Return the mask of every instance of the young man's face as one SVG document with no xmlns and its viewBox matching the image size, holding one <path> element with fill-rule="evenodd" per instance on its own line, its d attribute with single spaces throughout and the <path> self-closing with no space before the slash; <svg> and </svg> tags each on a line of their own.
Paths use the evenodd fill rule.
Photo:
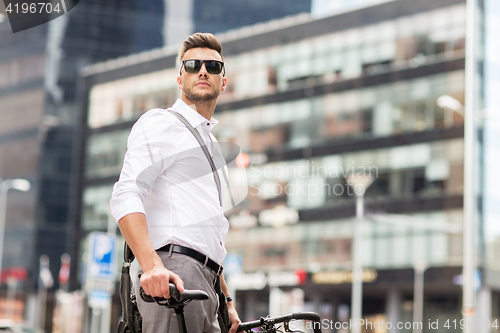
<svg viewBox="0 0 500 333">
<path fill-rule="evenodd" d="M 226 78 L 223 76 L 224 70 L 219 74 L 210 74 L 203 63 L 198 73 L 187 73 L 183 66 L 182 66 L 180 75 L 178 76 L 177 81 L 178 85 L 181 90 L 184 97 L 193 102 L 203 102 L 216 100 L 222 90 L 224 92 L 226 85 Z M 214 60 L 223 61 L 220 55 L 217 51 L 207 48 L 195 48 L 187 50 L 182 59 L 183 60 L 195 59 L 200 60 Z"/>
</svg>

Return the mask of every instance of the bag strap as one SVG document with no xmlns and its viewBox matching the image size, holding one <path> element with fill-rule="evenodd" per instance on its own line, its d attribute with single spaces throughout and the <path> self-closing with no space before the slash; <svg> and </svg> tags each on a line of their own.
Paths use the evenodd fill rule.
<svg viewBox="0 0 500 333">
<path fill-rule="evenodd" d="M 187 128 L 191 132 L 198 142 L 206 157 L 211 167 L 217 187 L 219 195 L 219 201 L 222 208 L 223 203 L 222 200 L 222 195 L 220 178 L 218 174 L 217 169 L 214 162 L 212 157 L 206 146 L 206 144 L 197 130 L 193 128 L 186 118 L 179 113 L 174 111 L 173 109 L 167 109 L 170 113 L 176 116 Z M 226 174 L 222 168 L 222 173 L 227 184 L 228 190 L 233 207 L 235 206 L 233 197 L 229 187 L 229 183 Z"/>
<path fill-rule="evenodd" d="M 132 312 L 133 312 L 130 305 L 131 289 L 130 268 L 131 264 L 135 257 L 132 251 L 125 241 L 124 248 L 124 261 L 123 261 L 120 279 L 119 295 L 123 313 L 123 321 L 127 324 L 119 324 L 123 326 L 120 326 L 118 332 L 121 332 L 120 327 L 125 330 L 125 332 L 132 329 L 133 324 L 130 320 Z"/>
<path fill-rule="evenodd" d="M 124 248 L 124 263 L 126 263 L 131 264 L 135 258 L 135 256 L 130 248 L 126 242 L 125 241 Z"/>
</svg>

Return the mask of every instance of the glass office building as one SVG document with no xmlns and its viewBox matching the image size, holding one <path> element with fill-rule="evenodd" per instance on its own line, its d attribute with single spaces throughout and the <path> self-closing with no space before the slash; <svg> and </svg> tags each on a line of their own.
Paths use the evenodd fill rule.
<svg viewBox="0 0 500 333">
<path fill-rule="evenodd" d="M 440 97 L 446 96 L 463 105 L 465 101 L 465 63 L 466 3 L 460 0 L 428 0 L 413 2 L 400 0 L 375 5 L 326 17 L 312 17 L 306 14 L 219 34 L 224 50 L 228 88 L 220 97 L 214 117 L 220 122 L 213 130 L 219 141 L 237 143 L 247 158 L 245 177 L 241 178 L 241 168 L 229 169 L 235 181 L 247 178 L 248 197 L 227 213 L 232 227 L 226 243 L 229 253 L 226 264 L 229 283 L 242 319 L 247 320 L 272 313 L 306 309 L 319 312 L 323 318 L 340 321 L 350 318 L 355 210 L 355 195 L 347 182 L 349 173 L 370 174 L 374 180 L 365 193 L 365 218 L 362 231 L 363 257 L 363 318 L 372 321 L 411 322 L 414 305 L 414 264 L 425 262 L 424 322 L 461 319 L 462 234 L 464 187 L 464 115 L 438 103 Z M 106 230 L 109 219 L 108 203 L 113 185 L 120 171 L 129 131 L 136 119 L 150 108 L 171 106 L 178 97 L 176 48 L 164 48 L 86 67 L 82 73 L 86 100 L 81 109 L 82 135 L 80 153 L 85 162 L 81 173 L 78 228 L 81 247 L 89 230 Z M 498 157 L 495 123 L 484 122 L 484 157 L 478 163 L 484 172 L 483 201 L 479 208 L 479 256 L 488 260 L 479 262 L 482 273 L 481 290 L 490 296 L 488 310 L 478 307 L 492 321 L 499 317 L 500 288 L 493 282 L 498 263 L 498 233 L 494 162 Z M 483 76 L 486 109 L 498 109 L 498 60 L 493 56 L 499 45 L 495 38 L 497 9 L 494 4 L 486 19 Z M 400 332 L 410 332 L 413 328 L 401 328 Z M 437 332 L 448 330 L 441 325 Z"/>
<path fill-rule="evenodd" d="M 227 2 L 155 0 L 139 1 L 99 1 L 81 0 L 74 10 L 44 25 L 15 34 L 11 31 L 5 11 L 0 13 L 0 179 L 23 178 L 31 181 L 32 187 L 28 194 L 10 190 L 6 218 L 6 233 L 2 269 L 3 283 L 8 278 L 17 279 L 18 301 L 16 319 L 34 320 L 34 312 L 30 314 L 24 300 L 35 294 L 37 288 L 39 257 L 43 254 L 50 256 L 52 275 L 58 276 L 61 254 L 68 252 L 76 253 L 73 224 L 68 222 L 73 219 L 71 183 L 72 171 L 78 171 L 79 161 L 74 158 L 74 141 L 77 131 L 77 81 L 80 68 L 91 63 L 159 47 L 177 41 L 171 36 L 184 36 L 198 29 L 217 32 L 278 17 L 310 11 L 310 0 L 295 0 L 284 6 L 280 1 L 266 1 L 258 4 L 239 1 L 237 5 L 227 6 Z M 205 5 L 221 18 L 206 15 L 200 17 L 198 9 Z M 230 10 L 245 14 L 244 22 L 229 15 Z M 6 299 L 6 283 L 0 287 L 0 299 Z M 73 274 L 77 276 L 77 260 L 73 258 Z M 0 312 L 5 313 L 5 302 L 0 302 Z M 50 330 L 51 320 L 46 320 L 46 331 Z M 71 290 L 79 287 L 72 278 Z M 51 318 L 51 305 L 46 315 Z"/>
<path fill-rule="evenodd" d="M 46 133 L 39 126 L 43 119 L 45 94 L 43 85 L 45 57 L 46 28 L 42 26 L 34 28 L 30 33 L 20 32 L 14 38 L 6 16 L 0 16 L 0 75 L 0 181 L 19 178 L 28 180 L 32 186 L 28 193 L 10 189 L 5 194 L 3 183 L 2 191 L 7 197 L 5 208 L 0 208 L 5 222 L 2 232 L 4 236 L 1 242 L 2 252 L 1 278 L 4 285 L 0 285 L 0 297 L 3 301 L 0 306 L 1 313 L 6 313 L 8 305 L 5 301 L 7 289 L 17 290 L 17 298 L 12 299 L 10 314 L 13 319 L 20 320 L 24 319 L 25 303 L 21 300 L 26 296 L 25 289 L 32 289 L 30 277 L 37 271 L 30 267 L 36 256 L 34 251 L 37 227 L 35 205 L 38 190 L 37 177 L 38 160 L 41 153 L 38 139 Z M 11 288 L 7 288 L 6 280 L 10 281 Z"/>
<path fill-rule="evenodd" d="M 67 14 L 46 24 L 13 34 L 6 15 L 0 13 L 0 179 L 24 178 L 31 182 L 31 190 L 25 193 L 9 189 L 6 215 L 5 242 L 1 245 L 3 249 L 1 298 L 2 312 L 19 321 L 25 320 L 35 325 L 35 299 L 39 275 L 39 257 L 46 254 L 51 260 L 52 276 L 58 276 L 61 255 L 69 250 L 72 243 L 69 219 L 70 176 L 72 171 L 72 146 L 74 137 L 78 72 L 81 66 L 126 54 L 162 46 L 163 13 L 155 13 L 139 8 L 121 8 L 119 2 L 108 3 L 105 7 L 85 1 L 80 1 L 79 6 Z M 47 313 L 46 329 L 50 331 L 52 307 L 49 302 Z M 137 25 L 143 24 L 145 18 L 149 23 L 147 31 L 139 31 Z M 8 306 L 15 308 L 11 316 L 4 308 Z M 15 307 L 10 303 L 5 301 L 8 297 L 15 299 Z M 157 12 L 161 9 L 162 1 L 157 0 Z"/>
</svg>

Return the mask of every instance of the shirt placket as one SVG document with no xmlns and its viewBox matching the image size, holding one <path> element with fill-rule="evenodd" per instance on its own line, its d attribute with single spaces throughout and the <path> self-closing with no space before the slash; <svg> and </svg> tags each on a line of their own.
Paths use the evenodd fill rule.
<svg viewBox="0 0 500 333">
<path fill-rule="evenodd" d="M 209 127 L 210 129 L 210 123 L 207 122 L 205 125 L 206 126 L 204 129 L 204 139 L 207 146 L 211 155 L 213 156 L 212 152 L 213 148 L 213 142 L 210 136 L 210 132 Z"/>
</svg>

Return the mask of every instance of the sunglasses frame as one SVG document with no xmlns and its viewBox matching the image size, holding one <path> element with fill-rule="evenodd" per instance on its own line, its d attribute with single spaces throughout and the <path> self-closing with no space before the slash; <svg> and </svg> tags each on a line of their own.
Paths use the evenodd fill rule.
<svg viewBox="0 0 500 333">
<path fill-rule="evenodd" d="M 222 71 L 224 77 L 225 75 L 225 67 L 224 62 L 217 60 L 208 60 L 192 59 L 188 59 L 182 61 L 180 69 L 180 75 L 182 73 L 182 69 L 184 66 L 184 71 L 185 69 L 186 73 L 193 74 L 198 73 L 201 69 L 204 63 L 206 69 L 209 74 L 216 75 L 220 74 Z M 191 73 L 186 70 L 185 62 L 190 61 L 194 61 L 200 61 L 201 63 L 201 65 L 197 72 L 193 72 Z M 222 64 L 222 67 L 220 72 L 218 73 L 210 73 L 206 64 L 208 62 L 209 62 L 212 61 Z"/>
</svg>

